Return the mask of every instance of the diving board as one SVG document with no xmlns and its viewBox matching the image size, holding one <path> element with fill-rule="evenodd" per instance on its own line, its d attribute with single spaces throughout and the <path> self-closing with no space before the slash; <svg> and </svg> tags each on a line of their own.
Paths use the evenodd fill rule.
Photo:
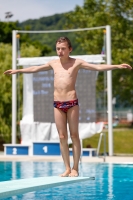
<svg viewBox="0 0 133 200">
<path fill-rule="evenodd" d="M 93 177 L 64 177 L 53 176 L 49 177 L 43 177 L 35 178 L 23 179 L 8 181 L 0 182 L 0 199 L 17 195 L 29 192 L 46 189 L 53 187 L 61 186 L 64 185 L 69 184 L 86 181 L 91 180 L 95 180 L 95 178 Z"/>
</svg>

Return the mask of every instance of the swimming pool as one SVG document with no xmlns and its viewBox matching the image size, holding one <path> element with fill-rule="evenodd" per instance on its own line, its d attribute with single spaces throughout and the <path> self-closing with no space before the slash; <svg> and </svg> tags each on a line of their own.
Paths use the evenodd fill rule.
<svg viewBox="0 0 133 200">
<path fill-rule="evenodd" d="M 80 166 L 80 176 L 93 176 L 97 179 L 85 182 L 72 184 L 34 192 L 27 193 L 25 194 L 3 199 L 4 200 L 52 200 L 94 200 L 133 200 L 133 164 L 108 164 L 104 163 L 100 164 L 92 163 L 81 163 Z M 56 176 L 61 173 L 64 169 L 63 163 L 55 162 L 0 162 L 0 181 L 12 180 L 16 179 L 25 178 L 39 177 L 48 176 Z"/>
</svg>

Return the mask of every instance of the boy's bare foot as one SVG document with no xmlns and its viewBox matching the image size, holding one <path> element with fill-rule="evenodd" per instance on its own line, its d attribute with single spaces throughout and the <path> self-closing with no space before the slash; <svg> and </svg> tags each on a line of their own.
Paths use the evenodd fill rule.
<svg viewBox="0 0 133 200">
<path fill-rule="evenodd" d="M 70 175 L 69 173 L 69 177 L 78 177 L 79 175 L 78 171 L 74 169 L 72 169 Z"/>
<path fill-rule="evenodd" d="M 67 170 L 62 174 L 58 175 L 61 177 L 68 177 L 71 172 L 71 169 Z"/>
</svg>

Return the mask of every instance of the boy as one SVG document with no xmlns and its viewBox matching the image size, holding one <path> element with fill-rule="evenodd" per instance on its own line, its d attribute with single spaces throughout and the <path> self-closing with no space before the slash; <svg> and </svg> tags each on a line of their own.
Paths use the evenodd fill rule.
<svg viewBox="0 0 133 200">
<path fill-rule="evenodd" d="M 80 59 L 75 59 L 70 57 L 69 55 L 72 50 L 72 46 L 70 40 L 66 37 L 60 37 L 56 42 L 56 51 L 59 59 L 51 61 L 44 65 L 40 66 L 34 66 L 24 69 L 12 70 L 8 70 L 3 73 L 5 74 L 28 73 L 33 73 L 45 70 L 49 70 L 54 69 L 54 116 L 57 129 L 59 134 L 60 142 L 60 147 L 66 170 L 60 176 L 64 177 L 69 176 L 73 177 L 78 176 L 78 167 L 80 156 L 81 149 L 80 144 L 79 136 L 78 132 L 79 114 L 78 98 L 76 94 L 75 88 L 75 84 L 78 72 L 79 69 L 94 70 L 100 71 L 117 69 L 121 69 L 125 68 L 132 69 L 128 64 L 114 65 L 108 65 L 104 64 L 100 65 L 90 64 Z M 70 168 L 69 149 L 67 141 L 68 140 L 67 129 L 67 122 L 68 122 L 70 133 L 73 145 L 73 161 L 74 161 L 72 169 Z"/>
</svg>

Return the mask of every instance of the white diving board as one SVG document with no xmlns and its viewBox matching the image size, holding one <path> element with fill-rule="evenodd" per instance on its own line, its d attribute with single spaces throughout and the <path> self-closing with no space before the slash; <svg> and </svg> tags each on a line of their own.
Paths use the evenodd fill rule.
<svg viewBox="0 0 133 200">
<path fill-rule="evenodd" d="M 0 182 L 0 199 L 9 197 L 25 193 L 40 190 L 47 189 L 53 187 L 61 186 L 64 185 L 69 184 L 86 181 L 91 180 L 95 180 L 95 178 L 93 177 L 64 177 L 53 176 L 49 177 L 41 177 L 37 178 L 21 179 L 17 180 L 7 181 Z"/>
</svg>

